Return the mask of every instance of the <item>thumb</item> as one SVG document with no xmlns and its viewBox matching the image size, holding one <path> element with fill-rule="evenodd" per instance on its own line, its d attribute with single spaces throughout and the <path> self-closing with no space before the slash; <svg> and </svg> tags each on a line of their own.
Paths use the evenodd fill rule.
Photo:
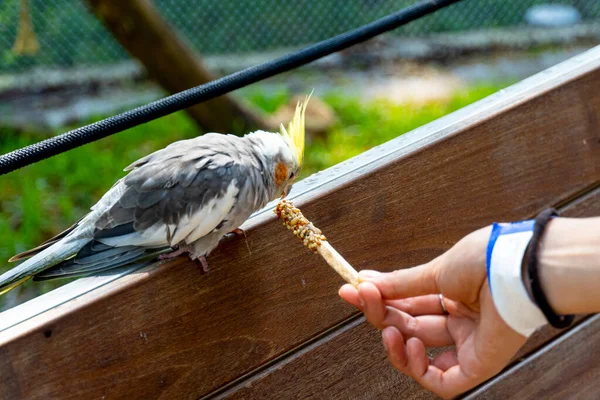
<svg viewBox="0 0 600 400">
<path fill-rule="evenodd" d="M 386 273 L 382 273 L 377 271 L 365 270 L 359 272 L 359 282 L 371 282 L 379 289 L 383 297 L 387 299 L 397 299 L 440 293 L 440 291 L 437 280 L 437 270 L 435 260 L 419 266 Z"/>
</svg>

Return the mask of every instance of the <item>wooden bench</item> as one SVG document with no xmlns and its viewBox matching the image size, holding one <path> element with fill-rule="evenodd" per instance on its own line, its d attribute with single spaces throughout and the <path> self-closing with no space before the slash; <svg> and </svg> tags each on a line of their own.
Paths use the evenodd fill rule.
<svg viewBox="0 0 600 400">
<path fill-rule="evenodd" d="M 82 279 L 0 314 L 0 399 L 228 398 L 233 399 L 349 398 L 418 399 L 435 397 L 389 366 L 378 333 L 357 311 L 339 299 L 336 292 L 343 282 L 319 257 L 310 253 L 277 221 L 270 208 L 256 214 L 244 225 L 247 235 L 220 246 L 209 258 L 211 273 L 203 275 L 195 265 L 183 258 L 102 276 Z M 600 46 L 467 107 L 298 183 L 290 196 L 309 218 L 324 231 L 333 245 L 355 268 L 388 270 L 411 267 L 439 255 L 467 233 L 492 222 L 516 220 L 532 216 L 547 206 L 557 207 L 570 216 L 600 215 Z M 584 317 L 566 334 L 547 328 L 534 335 L 505 372 L 466 396 L 470 398 L 562 398 L 591 395 L 599 390 L 600 316 Z"/>
</svg>

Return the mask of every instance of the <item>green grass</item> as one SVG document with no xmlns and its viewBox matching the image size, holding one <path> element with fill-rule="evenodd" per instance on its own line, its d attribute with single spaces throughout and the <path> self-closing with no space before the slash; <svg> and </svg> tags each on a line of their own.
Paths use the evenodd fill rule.
<svg viewBox="0 0 600 400">
<path fill-rule="evenodd" d="M 177 113 L 27 167 L 2 177 L 0 183 L 0 260 L 6 260 L 14 254 L 32 247 L 69 226 L 86 212 L 116 180 L 124 175 L 123 168 L 137 159 L 174 141 L 197 136 L 196 126 L 182 113 Z M 419 106 L 413 105 L 397 105 L 383 101 L 364 103 L 356 98 L 349 98 L 332 92 L 322 99 L 332 106 L 338 116 L 338 122 L 324 137 L 313 140 L 306 149 L 303 177 L 322 170 L 458 109 L 497 91 L 501 87 L 480 85 L 456 93 L 449 101 L 437 102 Z M 267 112 L 272 112 L 289 99 L 289 94 L 285 90 L 268 93 L 253 90 L 244 95 L 249 102 Z M 0 152 L 4 153 L 38 141 L 40 137 L 33 134 L 12 132 L 5 129 L 0 131 Z M 62 283 L 49 282 L 42 284 L 35 284 L 37 293 L 46 291 Z M 0 273 L 12 265 L 0 261 Z"/>
<path fill-rule="evenodd" d="M 331 94 L 324 97 L 325 101 L 333 107 L 339 120 L 323 140 L 315 140 L 306 151 L 306 165 L 303 170 L 303 174 L 309 175 L 336 164 L 405 133 L 417 128 L 489 95 L 501 88 L 489 85 L 480 85 L 456 93 L 449 101 L 439 102 L 434 102 L 424 105 L 399 105 L 384 101 L 375 101 L 365 104 L 358 99 L 345 97 L 338 94 Z"/>
</svg>

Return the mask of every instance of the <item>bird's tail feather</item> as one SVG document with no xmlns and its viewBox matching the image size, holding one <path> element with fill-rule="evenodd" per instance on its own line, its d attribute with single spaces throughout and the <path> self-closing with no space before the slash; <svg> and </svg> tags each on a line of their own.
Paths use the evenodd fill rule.
<svg viewBox="0 0 600 400">
<path fill-rule="evenodd" d="M 0 295 L 23 283 L 40 272 L 51 267 L 76 254 L 90 239 L 88 238 L 75 239 L 66 237 L 35 255 L 14 268 L 0 275 Z"/>
<path fill-rule="evenodd" d="M 31 279 L 31 276 L 28 276 L 0 290 L 0 296 L 6 293 L 16 287 L 20 285 L 30 279 Z"/>
<path fill-rule="evenodd" d="M 95 252 L 93 250 L 95 242 L 91 242 L 91 246 L 86 246 L 78 253 L 76 257 L 69 259 L 39 273 L 34 277 L 34 281 L 40 281 L 64 278 L 78 277 L 101 273 L 109 270 L 153 259 L 160 254 L 172 250 L 168 248 L 147 249 L 133 246 L 117 247 L 113 247 L 105 246 L 106 250 L 100 246 L 99 251 Z"/>
</svg>

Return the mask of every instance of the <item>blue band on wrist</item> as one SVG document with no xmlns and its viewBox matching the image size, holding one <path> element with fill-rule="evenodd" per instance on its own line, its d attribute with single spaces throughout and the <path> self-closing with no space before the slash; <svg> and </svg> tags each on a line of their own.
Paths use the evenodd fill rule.
<svg viewBox="0 0 600 400">
<path fill-rule="evenodd" d="M 492 289 L 490 277 L 490 273 L 491 259 L 494 247 L 499 236 L 527 231 L 533 231 L 535 224 L 535 220 L 525 220 L 512 223 L 494 223 L 492 229 L 488 243 L 486 254 L 486 269 L 490 291 L 492 293 Z"/>
</svg>

